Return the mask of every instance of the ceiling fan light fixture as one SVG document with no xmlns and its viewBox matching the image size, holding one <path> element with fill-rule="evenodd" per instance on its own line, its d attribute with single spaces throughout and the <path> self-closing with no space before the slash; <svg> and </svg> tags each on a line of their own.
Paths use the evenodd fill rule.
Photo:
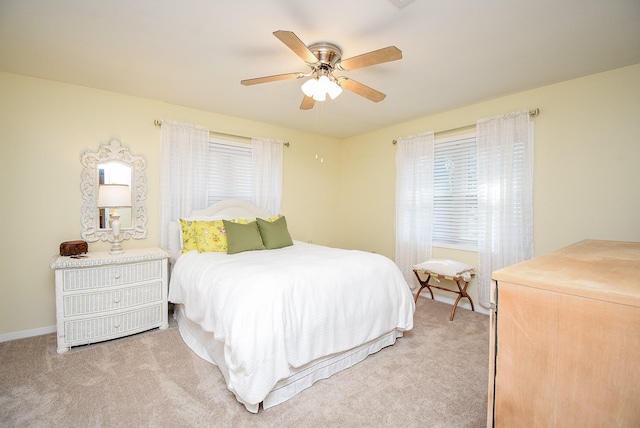
<svg viewBox="0 0 640 428">
<path fill-rule="evenodd" d="M 334 99 L 342 93 L 342 89 L 335 81 L 330 79 L 327 75 L 322 75 L 317 78 L 313 78 L 305 82 L 301 87 L 302 91 L 307 97 L 311 97 L 316 101 L 325 101 L 327 93 L 331 99 Z"/>
</svg>

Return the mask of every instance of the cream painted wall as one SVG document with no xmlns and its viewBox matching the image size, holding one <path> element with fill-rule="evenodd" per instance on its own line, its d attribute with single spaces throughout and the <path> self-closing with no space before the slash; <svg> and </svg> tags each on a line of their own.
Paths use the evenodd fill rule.
<svg viewBox="0 0 640 428">
<path fill-rule="evenodd" d="M 476 119 L 537 107 L 542 110 L 536 122 L 534 218 L 535 222 L 535 249 L 537 256 L 585 238 L 640 241 L 640 188 L 636 165 L 640 152 L 640 64 L 508 96 L 401 124 L 342 141 L 279 127 L 123 95 L 0 72 L 0 183 L 0 222 L 4 227 L 4 244 L 0 250 L 0 298 L 4 304 L 0 316 L 0 337 L 45 332 L 55 325 L 54 279 L 49 264 L 61 241 L 80 238 L 80 153 L 117 137 L 135 153 L 147 158 L 149 235 L 145 241 L 125 241 L 125 248 L 156 246 L 158 241 L 159 134 L 153 119 L 168 119 L 202 125 L 221 132 L 283 139 L 291 143 L 284 156 L 284 210 L 294 239 L 377 252 L 392 258 L 394 243 L 395 152 L 392 139 L 429 130 L 437 131 L 475 123 Z M 434 248 L 434 256 L 452 258 L 477 266 L 477 253 Z M 90 250 L 107 249 L 108 244 L 90 244 Z M 470 292 L 477 303 L 477 290 L 473 281 Z M 317 152 L 325 158 L 322 165 L 313 158 Z"/>
<path fill-rule="evenodd" d="M 479 119 L 526 109 L 539 108 L 541 113 L 535 120 L 534 219 L 534 243 L 536 256 L 544 254 L 586 238 L 631 241 L 640 241 L 640 64 L 516 94 L 404 123 L 343 141 L 342 203 L 343 247 L 371 250 L 393 258 L 394 248 L 395 148 L 392 144 L 393 139 L 430 130 L 439 131 L 473 124 Z M 433 257 L 452 258 L 477 266 L 477 253 L 434 248 Z M 477 287 L 474 280 L 470 286 L 470 294 L 477 303 Z M 442 291 L 445 297 L 455 296 Z"/>
<path fill-rule="evenodd" d="M 4 244 L 0 250 L 0 301 L 4 302 L 0 315 L 0 336 L 18 332 L 18 335 L 50 331 L 55 322 L 54 275 L 49 268 L 50 261 L 58 251 L 60 242 L 80 238 L 80 217 L 82 198 L 80 190 L 81 152 L 94 149 L 116 137 L 135 154 L 144 156 L 147 160 L 148 196 L 148 239 L 124 241 L 124 248 L 158 246 L 159 130 L 153 123 L 155 119 L 167 119 L 202 125 L 219 132 L 281 139 L 292 144 L 284 151 L 284 173 L 283 206 L 292 235 L 296 239 L 335 246 L 340 238 L 339 231 L 333 226 L 339 218 L 339 199 L 335 189 L 340 188 L 340 141 L 293 130 L 148 100 L 76 86 L 4 73 L 0 73 L 0 140 L 2 147 L 0 158 L 0 200 L 0 224 L 4 225 L 3 236 Z M 313 158 L 319 147 L 323 150 L 325 161 L 322 165 Z M 91 243 L 90 250 L 108 249 L 110 245 L 103 243 Z"/>
</svg>

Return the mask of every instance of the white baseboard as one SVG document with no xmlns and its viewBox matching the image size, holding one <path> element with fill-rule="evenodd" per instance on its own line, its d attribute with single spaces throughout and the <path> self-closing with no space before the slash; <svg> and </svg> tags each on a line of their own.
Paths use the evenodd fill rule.
<svg viewBox="0 0 640 428">
<path fill-rule="evenodd" d="M 56 331 L 56 326 L 54 325 L 52 326 L 44 327 L 30 330 L 26 330 L 15 332 L 0 334 L 0 342 L 4 342 L 19 339 L 53 333 L 57 332 Z"/>
<path fill-rule="evenodd" d="M 435 292 L 434 291 L 434 296 L 435 300 L 452 305 L 455 303 L 455 299 L 448 296 L 441 295 Z M 490 313 L 489 309 L 481 305 L 477 302 L 474 302 L 474 307 L 475 311 L 487 315 L 491 314 Z M 458 305 L 458 308 L 463 308 L 471 311 L 471 306 L 466 298 L 462 298 Z M 431 298 L 428 290 L 422 290 L 424 291 L 420 294 L 420 298 L 426 298 L 430 300 Z"/>
</svg>

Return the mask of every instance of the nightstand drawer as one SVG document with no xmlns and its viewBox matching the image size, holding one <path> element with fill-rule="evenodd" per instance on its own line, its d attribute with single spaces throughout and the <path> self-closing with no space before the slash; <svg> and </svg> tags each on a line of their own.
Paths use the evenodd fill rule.
<svg viewBox="0 0 640 428">
<path fill-rule="evenodd" d="M 163 300 L 163 293 L 162 281 L 157 281 L 140 285 L 115 289 L 111 288 L 104 291 L 98 292 L 71 294 L 67 294 L 63 296 L 64 316 L 68 317 L 89 314 L 94 314 L 115 309 L 132 307 Z"/>
<path fill-rule="evenodd" d="M 160 326 L 163 321 L 163 305 L 160 303 L 156 305 L 136 310 L 103 317 L 90 318 L 72 321 L 65 321 L 64 326 L 65 336 L 64 341 L 71 346 L 76 344 L 73 342 L 90 343 L 105 340 L 111 338 L 120 337 L 129 333 L 133 333 Z"/>
<path fill-rule="evenodd" d="M 162 278 L 162 268 L 164 261 L 160 260 L 154 260 L 145 262 L 103 266 L 91 268 L 79 269 L 68 269 L 64 271 L 64 284 L 63 291 L 71 291 L 119 285 Z"/>
</svg>

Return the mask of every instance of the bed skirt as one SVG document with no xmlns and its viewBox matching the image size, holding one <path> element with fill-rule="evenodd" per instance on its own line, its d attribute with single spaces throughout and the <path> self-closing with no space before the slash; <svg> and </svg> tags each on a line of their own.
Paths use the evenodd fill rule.
<svg viewBox="0 0 640 428">
<path fill-rule="evenodd" d="M 263 408 L 269 408 L 284 402 L 311 386 L 317 381 L 325 379 L 362 361 L 369 355 L 377 352 L 384 347 L 393 345 L 398 337 L 402 336 L 403 332 L 399 330 L 394 330 L 384 334 L 378 338 L 339 354 L 332 355 L 315 360 L 299 368 L 291 368 L 289 376 L 279 381 L 262 401 Z M 177 321 L 180 334 L 187 346 L 203 359 L 217 366 L 220 370 L 228 386 L 229 373 L 224 361 L 223 344 L 213 338 L 213 333 L 202 330 L 199 325 L 188 319 L 183 312 L 183 305 L 174 305 L 174 316 Z M 249 412 L 258 413 L 259 403 L 248 403 L 236 395 L 236 399 L 244 405 Z"/>
</svg>

